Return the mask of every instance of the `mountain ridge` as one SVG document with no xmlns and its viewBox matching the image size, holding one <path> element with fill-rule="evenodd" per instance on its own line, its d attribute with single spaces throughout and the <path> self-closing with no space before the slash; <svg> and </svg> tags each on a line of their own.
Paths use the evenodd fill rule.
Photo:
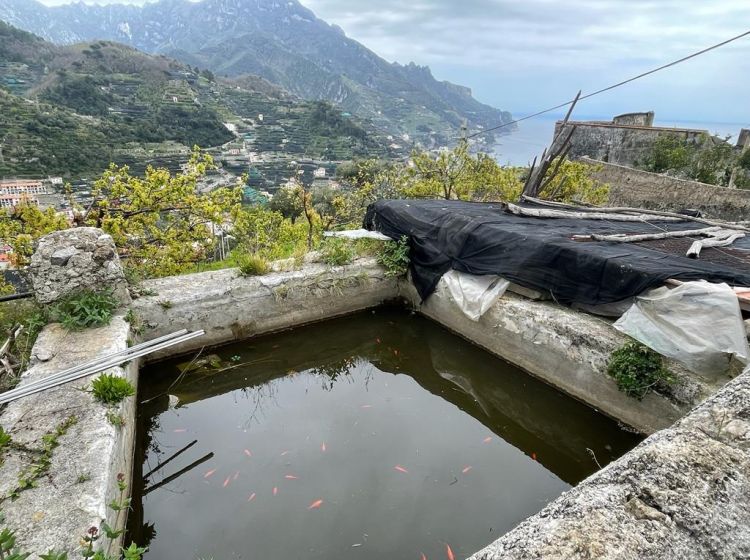
<svg viewBox="0 0 750 560">
<path fill-rule="evenodd" d="M 465 120 L 470 130 L 480 130 L 511 120 L 511 115 L 473 99 L 470 88 L 434 79 L 428 67 L 409 64 L 389 63 L 361 44 L 347 37 L 340 27 L 328 24 L 295 0 L 204 0 L 197 2 L 182 0 L 162 0 L 141 6 L 114 4 L 102 6 L 77 3 L 48 8 L 33 0 L 0 0 L 0 18 L 58 44 L 97 39 L 120 41 L 150 53 L 161 53 L 226 76 L 255 74 L 305 99 L 330 101 L 339 104 L 342 109 L 367 119 L 395 136 L 410 135 L 429 147 L 451 143 Z"/>
</svg>

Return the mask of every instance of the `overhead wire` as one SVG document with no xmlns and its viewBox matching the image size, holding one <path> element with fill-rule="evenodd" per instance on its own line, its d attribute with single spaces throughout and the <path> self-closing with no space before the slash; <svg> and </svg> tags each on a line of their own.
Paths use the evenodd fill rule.
<svg viewBox="0 0 750 560">
<path fill-rule="evenodd" d="M 750 36 L 750 29 L 740 34 L 718 43 L 683 57 L 616 83 L 579 97 L 579 101 L 589 98 L 614 89 L 660 71 L 697 57 L 706 53 L 724 46 L 745 37 Z M 517 119 L 474 133 L 465 137 L 467 140 L 481 135 L 490 132 L 539 116 L 570 105 L 575 100 L 571 100 Z"/>
</svg>

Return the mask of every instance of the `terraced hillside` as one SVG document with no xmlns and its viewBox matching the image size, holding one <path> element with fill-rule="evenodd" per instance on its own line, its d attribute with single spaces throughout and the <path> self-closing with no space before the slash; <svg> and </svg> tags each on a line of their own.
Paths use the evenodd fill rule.
<svg viewBox="0 0 750 560">
<path fill-rule="evenodd" d="M 368 123 L 356 122 L 325 103 L 305 102 L 257 78 L 248 77 L 232 81 L 217 81 L 210 72 L 192 68 L 165 57 L 148 55 L 130 47 L 107 41 L 58 47 L 0 22 L 0 85 L 4 88 L 0 143 L 0 176 L 97 174 L 111 161 L 142 167 L 145 163 L 166 161 L 177 168 L 193 145 L 214 149 L 238 142 L 244 151 L 341 160 L 357 156 L 386 155 L 384 143 Z"/>
</svg>

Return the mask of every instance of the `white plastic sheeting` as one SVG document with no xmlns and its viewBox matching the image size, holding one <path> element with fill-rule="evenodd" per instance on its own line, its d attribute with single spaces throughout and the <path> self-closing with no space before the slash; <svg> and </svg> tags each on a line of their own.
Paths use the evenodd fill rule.
<svg viewBox="0 0 750 560">
<path fill-rule="evenodd" d="M 633 305 L 613 326 L 619 330 L 665 356 L 675 359 L 692 371 L 702 375 L 715 376 L 725 372 L 733 355 L 742 363 L 747 363 L 750 352 L 737 296 L 732 288 L 725 284 L 716 284 L 703 281 L 684 282 L 674 289 L 664 287 L 651 290 L 637 297 Z"/>
<path fill-rule="evenodd" d="M 384 241 L 390 241 L 391 238 L 379 232 L 362 229 L 356 229 L 358 230 L 328 231 L 323 233 L 323 237 L 335 237 L 349 239 L 361 239 L 366 238 Z"/>
<path fill-rule="evenodd" d="M 510 282 L 496 275 L 484 275 L 478 276 L 460 272 L 455 270 L 450 270 L 442 276 L 440 282 L 445 284 L 452 298 L 457 304 L 463 313 L 473 321 L 477 321 L 506 291 Z"/>
</svg>

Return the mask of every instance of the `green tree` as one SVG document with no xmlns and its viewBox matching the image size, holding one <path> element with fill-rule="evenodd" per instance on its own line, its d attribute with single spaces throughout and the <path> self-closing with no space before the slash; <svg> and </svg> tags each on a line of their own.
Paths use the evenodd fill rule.
<svg viewBox="0 0 750 560">
<path fill-rule="evenodd" d="M 198 193 L 197 184 L 214 165 L 211 156 L 196 148 L 183 173 L 172 175 L 169 170 L 148 168 L 143 178 L 131 176 L 127 166 L 119 167 L 113 164 L 93 186 L 94 201 L 84 217 L 85 224 L 102 228 L 113 237 L 128 267 L 143 276 L 162 276 L 176 274 L 188 269 L 195 263 L 206 260 L 214 247 L 216 230 L 227 225 L 231 216 L 241 204 L 242 192 L 240 180 L 235 188 L 220 188 L 204 194 Z"/>
</svg>

